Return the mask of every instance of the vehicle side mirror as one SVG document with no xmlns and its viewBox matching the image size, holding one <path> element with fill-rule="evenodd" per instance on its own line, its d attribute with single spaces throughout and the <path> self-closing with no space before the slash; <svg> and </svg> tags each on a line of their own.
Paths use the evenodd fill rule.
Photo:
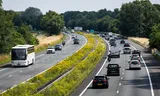
<svg viewBox="0 0 160 96">
<path fill-rule="evenodd" d="M 121 68 L 121 66 L 118 67 Z"/>
<path fill-rule="evenodd" d="M 130 63 L 130 61 L 127 62 Z"/>
<path fill-rule="evenodd" d="M 109 78 L 106 79 L 109 80 Z"/>
</svg>

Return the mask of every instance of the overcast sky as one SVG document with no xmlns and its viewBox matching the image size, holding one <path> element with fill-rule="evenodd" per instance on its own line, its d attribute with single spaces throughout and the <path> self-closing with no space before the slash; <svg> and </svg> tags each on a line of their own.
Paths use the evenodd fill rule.
<svg viewBox="0 0 160 96">
<path fill-rule="evenodd" d="M 135 0 L 3 0 L 3 9 L 8 10 L 20 11 L 24 11 L 26 8 L 30 7 L 34 7 L 38 8 L 44 13 L 45 13 L 49 10 L 51 10 L 55 11 L 59 13 L 63 13 L 67 11 L 99 11 L 97 10 L 106 8 L 108 10 L 112 10 L 116 8 L 120 8 L 123 3 L 127 3 Z M 149 0 L 153 3 L 160 4 L 160 0 Z"/>
</svg>

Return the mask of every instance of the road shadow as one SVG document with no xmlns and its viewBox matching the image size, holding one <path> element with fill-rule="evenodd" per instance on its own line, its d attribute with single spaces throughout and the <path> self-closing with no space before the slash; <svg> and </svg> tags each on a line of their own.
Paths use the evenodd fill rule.
<svg viewBox="0 0 160 96">
<path fill-rule="evenodd" d="M 0 68 L 12 68 L 12 65 L 10 64 L 7 64 L 0 66 Z"/>
</svg>

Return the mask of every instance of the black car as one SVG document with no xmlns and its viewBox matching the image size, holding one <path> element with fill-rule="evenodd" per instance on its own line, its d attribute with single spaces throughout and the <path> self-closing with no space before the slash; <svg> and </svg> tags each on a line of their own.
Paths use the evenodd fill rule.
<svg viewBox="0 0 160 96">
<path fill-rule="evenodd" d="M 113 76 L 114 75 L 115 76 L 119 76 L 120 74 L 120 68 L 119 64 L 108 64 L 107 69 L 107 76 Z"/>
<path fill-rule="evenodd" d="M 121 40 L 120 43 L 121 44 L 125 44 L 125 40 Z"/>
<path fill-rule="evenodd" d="M 62 50 L 62 45 L 56 45 L 54 46 L 55 50 Z"/>
<path fill-rule="evenodd" d="M 77 38 L 73 40 L 74 44 L 79 44 L 79 39 Z"/>
<path fill-rule="evenodd" d="M 130 47 L 130 44 L 129 43 L 125 43 L 124 46 L 125 47 Z"/>
<path fill-rule="evenodd" d="M 108 76 L 96 76 L 93 78 L 92 87 L 93 88 L 99 87 L 108 88 L 109 86 L 109 80 L 108 82 L 109 78 L 106 77 Z"/>
<path fill-rule="evenodd" d="M 140 56 L 141 55 L 141 51 L 139 50 L 134 50 L 133 49 L 132 54 L 138 54 Z"/>
</svg>

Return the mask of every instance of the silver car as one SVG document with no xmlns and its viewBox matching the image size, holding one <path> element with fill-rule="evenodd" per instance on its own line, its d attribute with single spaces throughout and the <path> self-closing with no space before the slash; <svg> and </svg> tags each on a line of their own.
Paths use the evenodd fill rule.
<svg viewBox="0 0 160 96">
<path fill-rule="evenodd" d="M 131 60 L 129 65 L 129 69 L 141 69 L 141 65 L 139 61 L 140 60 Z"/>
<path fill-rule="evenodd" d="M 47 52 L 45 53 L 50 54 L 54 54 L 55 52 L 55 48 L 53 47 L 48 47 Z"/>
</svg>

